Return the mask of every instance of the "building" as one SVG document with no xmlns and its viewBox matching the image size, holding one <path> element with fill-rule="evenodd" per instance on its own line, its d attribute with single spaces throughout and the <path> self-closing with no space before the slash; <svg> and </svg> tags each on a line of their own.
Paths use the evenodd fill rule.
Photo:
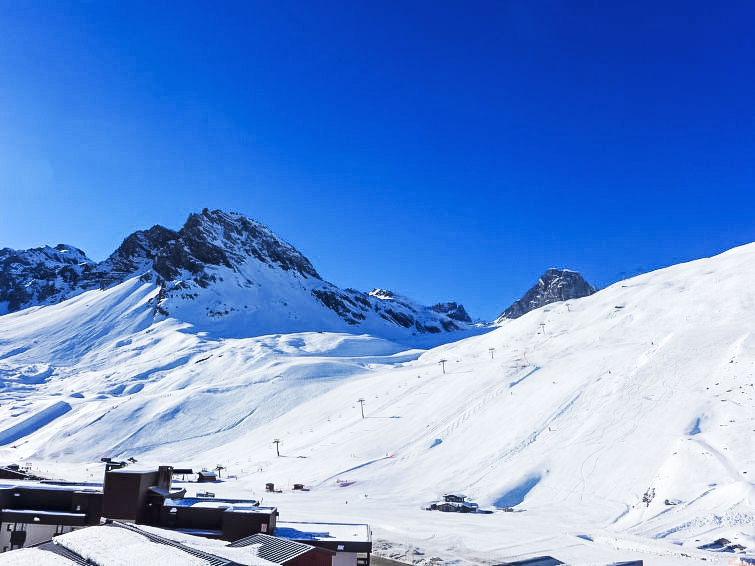
<svg viewBox="0 0 755 566">
<path fill-rule="evenodd" d="M 5 466 L 0 466 L 0 479 L 29 480 L 37 480 L 44 479 L 30 473 L 30 468 L 27 466 L 26 468 L 22 468 L 17 464 L 12 464 Z"/>
<path fill-rule="evenodd" d="M 179 498 L 185 494 L 185 489 L 171 491 L 172 473 L 172 466 L 161 466 L 157 469 L 139 470 L 126 467 L 106 470 L 103 486 L 104 501 L 103 516 L 112 519 L 152 524 L 159 521 L 160 509 L 165 498 Z"/>
<path fill-rule="evenodd" d="M 565 563 L 551 556 L 541 556 L 512 562 L 507 562 L 496 565 L 497 566 L 557 566 Z"/>
<path fill-rule="evenodd" d="M 431 503 L 427 508 L 427 510 L 435 510 L 445 512 L 478 513 L 480 511 L 476 503 L 465 501 L 460 502 L 454 501 L 437 501 Z"/>
<path fill-rule="evenodd" d="M 0 553 L 33 545 L 49 540 L 53 537 L 86 526 L 99 524 L 102 510 L 103 495 L 99 490 L 73 486 L 43 485 L 35 482 L 27 485 L 0 485 Z"/>
<path fill-rule="evenodd" d="M 453 503 L 462 503 L 466 501 L 466 495 L 449 493 L 443 495 L 443 501 Z"/>
<path fill-rule="evenodd" d="M 37 546 L 16 551 L 13 556 L 0 555 L 0 566 L 15 566 L 19 563 L 28 564 L 54 564 L 64 566 L 95 564 L 103 566 L 130 564 L 143 564 L 213 566 L 331 566 L 335 552 L 310 545 L 263 534 L 254 535 L 231 543 L 184 534 L 180 532 L 111 521 L 105 524 L 58 536 L 54 540 Z"/>
<path fill-rule="evenodd" d="M 274 535 L 283 538 L 329 550 L 335 551 L 332 562 L 332 566 L 369 566 L 372 548 L 371 531 L 368 524 L 324 523 L 300 522 L 278 522 Z"/>
<path fill-rule="evenodd" d="M 231 541 L 259 533 L 271 534 L 275 530 L 278 513 L 276 507 L 259 507 L 258 502 L 253 500 L 202 498 L 185 498 L 186 489 L 172 489 L 172 478 L 175 472 L 171 466 L 162 466 L 157 470 L 136 470 L 129 468 L 112 469 L 105 472 L 103 516 L 109 519 L 131 522 L 180 531 L 191 534 Z"/>
<path fill-rule="evenodd" d="M 262 564 L 269 566 L 267 562 L 250 560 L 235 560 L 224 551 L 224 545 L 184 544 L 170 537 L 170 531 L 163 532 L 158 530 L 146 531 L 136 526 L 118 522 L 110 522 L 104 525 L 89 528 L 55 537 L 54 542 L 50 541 L 35 548 L 25 549 L 19 552 L 28 554 L 24 563 L 51 563 L 44 560 L 45 554 L 56 554 L 56 563 L 75 565 L 98 564 L 103 566 L 129 564 L 141 564 L 180 565 L 187 564 L 207 566 L 247 566 L 251 564 Z M 10 565 L 14 562 L 4 562 L 0 557 L 0 566 Z"/>
<path fill-rule="evenodd" d="M 197 482 L 215 482 L 217 479 L 215 472 L 213 471 L 202 470 L 198 473 L 198 477 Z"/>
<path fill-rule="evenodd" d="M 257 534 L 233 542 L 227 546 L 235 548 L 258 545 L 257 556 L 266 560 L 285 566 L 331 566 L 335 564 L 334 559 L 336 552 L 331 550 L 302 543 L 279 537 L 261 534 Z"/>
<path fill-rule="evenodd" d="M 275 531 L 278 512 L 275 507 L 260 507 L 256 501 L 252 500 L 218 499 L 214 498 L 181 498 L 177 499 L 166 499 L 163 503 L 158 521 L 148 523 L 163 528 L 174 529 L 185 533 L 231 541 L 240 539 L 257 533 L 270 534 Z"/>
</svg>

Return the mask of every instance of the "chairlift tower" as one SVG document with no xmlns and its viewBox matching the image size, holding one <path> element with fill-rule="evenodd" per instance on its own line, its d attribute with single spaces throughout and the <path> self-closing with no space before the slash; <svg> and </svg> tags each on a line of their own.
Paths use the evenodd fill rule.
<svg viewBox="0 0 755 566">
<path fill-rule="evenodd" d="M 357 400 L 360 404 L 362 420 L 363 419 L 365 418 L 364 413 L 364 404 L 365 400 L 364 398 L 360 398 Z"/>
<path fill-rule="evenodd" d="M 443 374 L 445 374 L 445 363 L 449 360 L 445 359 L 442 359 L 438 362 L 440 366 L 441 364 Z"/>
<path fill-rule="evenodd" d="M 280 457 L 279 448 L 280 439 L 274 439 L 273 443 L 276 445 L 276 452 L 278 457 Z"/>
</svg>

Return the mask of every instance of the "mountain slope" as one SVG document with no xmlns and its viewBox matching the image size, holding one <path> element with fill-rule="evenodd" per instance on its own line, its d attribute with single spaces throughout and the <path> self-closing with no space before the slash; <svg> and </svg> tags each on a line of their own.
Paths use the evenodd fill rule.
<svg viewBox="0 0 755 566">
<path fill-rule="evenodd" d="M 650 556 L 653 564 L 703 563 L 723 565 L 728 558 L 696 548 L 721 536 L 753 549 L 755 449 L 755 335 L 751 321 L 755 306 L 755 243 L 718 256 L 668 268 L 623 281 L 573 303 L 555 303 L 525 314 L 488 333 L 421 352 L 368 336 L 316 332 L 231 339 L 204 334 L 171 316 L 153 324 L 151 308 L 161 289 L 136 277 L 104 291 L 89 291 L 61 304 L 0 316 L 0 366 L 5 386 L 0 394 L 0 459 L 71 462 L 70 474 L 100 473 L 99 457 L 105 455 L 198 468 L 222 463 L 239 479 L 212 486 L 219 495 L 263 494 L 265 482 L 302 482 L 312 487 L 311 493 L 264 494 L 266 504 L 276 504 L 291 519 L 370 522 L 379 536 L 472 562 L 549 552 L 576 565 Z M 515 512 L 466 517 L 422 511 L 421 506 L 445 491 L 463 491 L 487 507 L 512 507 Z M 275 457 L 274 437 L 281 440 L 282 458 Z M 357 482 L 348 488 L 338 487 L 337 478 Z M 366 399 L 364 420 L 356 399 Z"/>
<path fill-rule="evenodd" d="M 136 277 L 159 288 L 151 303 L 154 321 L 175 318 L 218 336 L 241 337 L 279 332 L 330 331 L 366 332 L 384 337 L 435 344 L 447 341 L 446 334 L 462 330 L 473 334 L 485 330 L 474 326 L 461 305 L 452 311 L 422 306 L 404 297 L 368 294 L 351 289 L 344 290 L 323 280 L 307 258 L 264 226 L 239 214 L 205 210 L 200 214 L 191 214 L 182 228 L 176 231 L 157 226 L 130 235 L 110 257 L 96 265 L 78 249 L 62 246 L 17 252 L 7 249 L 0 251 L 3 269 L 0 275 L 0 312 L 13 312 L 30 306 L 54 304 L 93 289 L 106 289 Z"/>
<path fill-rule="evenodd" d="M 496 321 L 499 325 L 503 320 L 517 318 L 531 311 L 552 303 L 585 297 L 596 292 L 595 288 L 585 281 L 579 273 L 569 270 L 560 270 L 552 268 L 545 272 L 534 286 L 520 299 L 516 301 L 502 313 Z"/>
</svg>

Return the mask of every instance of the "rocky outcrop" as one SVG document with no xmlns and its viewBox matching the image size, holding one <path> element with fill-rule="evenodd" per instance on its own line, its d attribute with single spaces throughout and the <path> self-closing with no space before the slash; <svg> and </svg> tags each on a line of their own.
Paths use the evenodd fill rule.
<svg viewBox="0 0 755 566">
<path fill-rule="evenodd" d="M 515 302 L 500 315 L 496 322 L 500 323 L 506 319 L 515 319 L 531 311 L 552 303 L 584 297 L 595 293 L 596 289 L 589 284 L 577 271 L 552 269 L 551 267 L 523 297 Z"/>
<path fill-rule="evenodd" d="M 0 250 L 0 314 L 16 311 L 30 306 L 54 304 L 86 289 L 92 288 L 97 285 L 93 278 L 93 271 L 96 263 L 91 260 L 78 248 L 63 244 L 59 244 L 53 248 L 48 246 L 26 250 L 16 250 L 5 248 Z"/>
<path fill-rule="evenodd" d="M 468 323 L 472 323 L 472 320 L 462 305 L 455 302 L 447 302 L 445 303 L 439 303 L 432 306 L 433 311 L 443 314 L 456 321 Z"/>
</svg>

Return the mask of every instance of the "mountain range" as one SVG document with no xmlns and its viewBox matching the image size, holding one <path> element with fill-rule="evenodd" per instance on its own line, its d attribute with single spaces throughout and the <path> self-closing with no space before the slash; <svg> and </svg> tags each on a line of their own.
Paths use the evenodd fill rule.
<svg viewBox="0 0 755 566">
<path fill-rule="evenodd" d="M 219 497 L 262 499 L 288 520 L 371 523 L 377 546 L 395 557 L 418 564 L 490 563 L 550 554 L 570 564 L 604 564 L 638 558 L 657 565 L 729 563 L 729 558 L 754 558 L 755 443 L 755 335 L 753 331 L 755 244 L 624 280 L 594 293 L 570 272 L 546 273 L 522 301 L 526 313 L 511 312 L 496 325 L 475 326 L 462 306 L 452 302 L 423 308 L 384 288 L 365 293 L 340 289 L 324 281 L 306 259 L 263 227 L 237 214 L 203 211 L 176 232 L 158 227 L 131 235 L 105 262 L 90 262 L 82 251 L 66 246 L 19 252 L 26 264 L 3 249 L 4 300 L 8 312 L 0 317 L 0 462 L 28 462 L 38 475 L 90 482 L 102 478 L 101 457 L 134 458 L 142 465 L 170 464 L 193 469 L 222 465 L 228 477 L 211 487 Z M 426 504 L 445 492 L 461 492 L 495 513 L 466 516 L 425 511 Z M 328 307 L 315 292 L 332 294 L 338 300 Z M 412 317 L 407 327 L 386 310 Z M 267 481 L 283 488 L 283 493 L 264 492 Z M 572 300 L 569 286 L 591 292 Z M 294 482 L 308 486 L 308 492 L 287 489 Z M 438 332 L 420 330 L 415 324 L 437 326 Z M 445 330 L 441 321 L 451 321 L 459 330 Z"/>
<path fill-rule="evenodd" d="M 322 279 L 309 260 L 263 225 L 240 214 L 206 210 L 190 216 L 178 232 L 159 225 L 133 233 L 105 260 L 99 263 L 89 259 L 83 251 L 73 246 L 61 244 L 20 251 L 7 248 L 0 250 L 0 314 L 32 307 L 56 304 L 92 289 L 104 290 L 134 277 L 147 284 L 154 284 L 160 289 L 150 304 L 155 320 L 176 317 L 200 329 L 222 336 L 248 336 L 278 332 L 319 331 L 365 332 L 379 336 L 417 341 L 426 344 L 446 342 L 449 332 L 458 337 L 486 331 L 488 324 L 475 324 L 462 305 L 452 302 L 423 306 L 400 294 L 377 288 L 367 293 L 352 289 L 342 289 Z M 577 273 L 550 269 L 539 281 L 535 289 L 504 312 L 502 317 L 510 318 L 552 302 L 584 296 L 595 291 Z"/>
</svg>

